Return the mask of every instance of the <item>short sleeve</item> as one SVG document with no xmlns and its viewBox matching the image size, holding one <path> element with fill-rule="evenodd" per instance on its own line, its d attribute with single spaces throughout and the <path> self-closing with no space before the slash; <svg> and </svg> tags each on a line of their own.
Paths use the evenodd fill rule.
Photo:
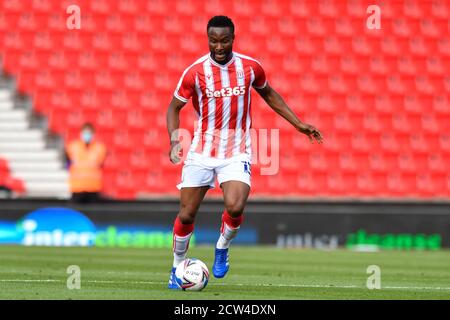
<svg viewBox="0 0 450 320">
<path fill-rule="evenodd" d="M 255 60 L 255 62 L 252 66 L 255 78 L 253 82 L 253 87 L 257 89 L 262 89 L 267 85 L 267 81 L 265 72 L 261 65 L 257 62 Z"/>
<path fill-rule="evenodd" d="M 195 86 L 195 78 L 194 73 L 192 68 L 187 68 L 184 72 L 179 81 L 176 89 L 174 93 L 174 96 L 178 99 L 184 102 L 188 102 L 188 101 L 191 97 L 193 94 Z"/>
</svg>

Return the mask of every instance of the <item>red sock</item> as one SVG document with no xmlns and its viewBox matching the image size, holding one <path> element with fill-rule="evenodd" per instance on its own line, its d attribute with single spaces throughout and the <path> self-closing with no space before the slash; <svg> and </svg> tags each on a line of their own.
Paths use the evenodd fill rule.
<svg viewBox="0 0 450 320">
<path fill-rule="evenodd" d="M 223 224 L 225 223 L 231 228 L 235 229 L 239 227 L 242 224 L 243 220 L 243 214 L 242 214 L 239 216 L 234 218 L 230 216 L 228 212 L 225 210 L 222 215 L 222 223 L 221 230 L 223 233 Z"/>
<path fill-rule="evenodd" d="M 173 235 L 173 250 L 174 256 L 173 267 L 175 267 L 185 259 L 186 254 L 189 247 L 189 242 L 194 229 L 194 224 L 182 224 L 177 215 L 177 217 L 174 222 Z"/>
<path fill-rule="evenodd" d="M 177 216 L 174 222 L 173 234 L 178 236 L 183 237 L 193 232 L 194 228 L 194 224 L 183 224 L 180 220 L 178 216 Z"/>
<path fill-rule="evenodd" d="M 221 233 L 216 245 L 216 248 L 220 249 L 224 249 L 228 248 L 231 242 L 236 236 L 238 232 L 240 226 L 243 220 L 243 216 L 242 214 L 239 216 L 234 218 L 229 215 L 227 211 L 224 211 L 222 218 L 222 222 L 220 231 Z"/>
</svg>

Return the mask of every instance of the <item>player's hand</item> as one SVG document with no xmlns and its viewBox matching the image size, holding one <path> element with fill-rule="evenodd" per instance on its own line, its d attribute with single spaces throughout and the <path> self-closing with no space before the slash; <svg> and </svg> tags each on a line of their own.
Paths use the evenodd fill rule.
<svg viewBox="0 0 450 320">
<path fill-rule="evenodd" d="M 298 130 L 302 133 L 308 136 L 309 139 L 311 143 L 315 143 L 314 142 L 315 139 L 319 144 L 323 142 L 323 138 L 322 135 L 318 129 L 311 125 L 302 123 L 302 124 Z"/>
<path fill-rule="evenodd" d="M 183 149 L 180 142 L 178 141 L 174 142 L 171 142 L 171 146 L 169 154 L 170 160 L 173 164 L 176 164 L 180 162 L 183 153 Z"/>
</svg>

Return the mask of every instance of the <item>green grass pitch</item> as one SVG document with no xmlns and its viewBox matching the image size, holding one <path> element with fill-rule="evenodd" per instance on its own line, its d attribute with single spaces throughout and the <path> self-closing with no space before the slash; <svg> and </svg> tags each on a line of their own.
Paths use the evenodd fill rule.
<svg viewBox="0 0 450 320">
<path fill-rule="evenodd" d="M 202 292 L 191 292 L 173 291 L 166 289 L 172 258 L 171 249 L 71 248 L 0 246 L 0 299 L 157 299 L 174 300 L 197 299 L 231 300 L 238 299 L 444 299 L 450 299 L 450 251 L 422 252 L 403 252 L 397 251 L 366 253 L 354 252 L 343 249 L 332 251 L 289 249 L 279 249 L 272 247 L 244 247 L 232 246 L 230 250 L 231 269 L 224 279 L 216 279 L 211 275 L 209 285 Z M 365 286 L 369 275 L 366 268 L 371 265 L 378 265 L 381 271 L 381 289 L 370 290 Z M 190 249 L 189 256 L 202 259 L 211 270 L 214 248 L 198 246 Z M 67 285 L 69 265 L 78 265 L 81 271 L 81 289 L 68 290 Z"/>
</svg>

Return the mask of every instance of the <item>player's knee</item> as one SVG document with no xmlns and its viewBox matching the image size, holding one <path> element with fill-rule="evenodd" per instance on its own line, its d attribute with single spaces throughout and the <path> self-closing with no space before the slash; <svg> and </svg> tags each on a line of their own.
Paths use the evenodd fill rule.
<svg viewBox="0 0 450 320">
<path fill-rule="evenodd" d="M 178 214 L 178 218 L 182 224 L 190 224 L 194 223 L 195 219 L 195 216 L 191 215 L 181 212 Z"/>
<path fill-rule="evenodd" d="M 225 208 L 228 213 L 231 217 L 237 217 L 241 215 L 243 213 L 245 204 L 243 202 L 237 201 L 232 201 L 234 202 L 227 203 L 225 206 Z"/>
<path fill-rule="evenodd" d="M 196 209 L 191 206 L 182 206 L 178 215 L 179 220 L 184 224 L 189 224 L 194 223 L 196 213 Z"/>
</svg>

